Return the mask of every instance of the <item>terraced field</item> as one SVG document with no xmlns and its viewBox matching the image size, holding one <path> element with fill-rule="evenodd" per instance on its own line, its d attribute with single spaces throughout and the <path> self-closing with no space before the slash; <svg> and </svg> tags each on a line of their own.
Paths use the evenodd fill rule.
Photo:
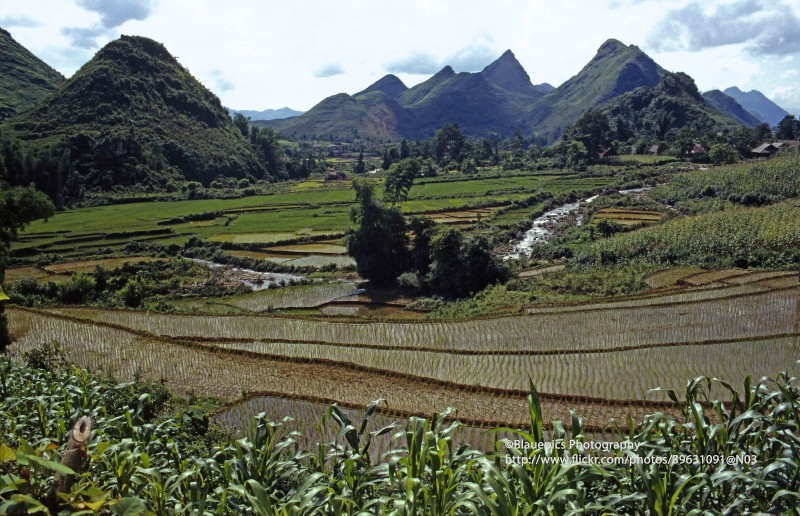
<svg viewBox="0 0 800 516">
<path fill-rule="evenodd" d="M 339 238 L 351 225 L 349 213 L 355 197 L 348 181 L 332 186 L 320 181 L 308 181 L 300 188 L 286 187 L 274 193 L 236 199 L 194 200 L 158 203 L 135 203 L 75 209 L 57 213 L 47 221 L 36 221 L 21 234 L 12 251 L 16 257 L 29 257 L 44 253 L 52 253 L 71 258 L 87 257 L 99 253 L 119 253 L 132 241 L 182 245 L 193 237 L 244 247 L 240 250 L 253 251 L 249 246 L 273 247 L 307 238 Z M 612 177 L 583 177 L 567 174 L 550 173 L 537 175 L 486 176 L 419 179 L 409 193 L 409 199 L 400 206 L 406 214 L 430 214 L 447 223 L 470 224 L 491 218 L 493 208 L 508 205 L 542 191 L 553 193 L 593 191 L 613 183 Z M 296 259 L 308 258 L 291 265 L 320 267 L 331 263 L 340 266 L 353 264 L 341 258 L 326 260 L 321 257 L 330 253 L 309 251 Z"/>
<path fill-rule="evenodd" d="M 317 395 L 354 409 L 382 396 L 396 416 L 426 415 L 449 406 L 458 407 L 459 419 L 480 428 L 503 424 L 516 425 L 526 421 L 525 396 L 531 379 L 542 393 L 546 414 L 553 419 L 567 420 L 569 408 L 576 409 L 590 430 L 603 431 L 612 419 L 636 418 L 654 411 L 672 410 L 665 394 L 647 392 L 654 387 L 681 390 L 689 378 L 708 374 L 736 384 L 747 374 L 758 377 L 791 368 L 800 355 L 800 286 L 795 273 L 732 271 L 696 272 L 675 277 L 695 279 L 660 294 L 593 304 L 540 307 L 528 315 L 454 321 L 381 322 L 334 321 L 318 317 L 173 315 L 118 310 L 66 309 L 43 311 L 9 309 L 12 332 L 20 338 L 11 350 L 18 355 L 45 341 L 57 340 L 65 345 L 71 361 L 124 379 L 136 376 L 163 382 L 177 391 L 217 396 L 230 402 L 257 397 L 319 403 Z M 292 305 L 292 290 L 285 288 L 240 301 L 257 309 L 284 296 L 285 304 Z M 312 294 L 321 303 L 340 292 L 303 292 L 300 287 L 292 287 L 305 305 Z M 764 283 L 781 280 L 779 287 Z"/>
<path fill-rule="evenodd" d="M 494 446 L 489 427 L 523 425 L 529 418 L 525 399 L 531 380 L 538 387 L 548 419 L 569 420 L 571 408 L 584 418 L 584 428 L 603 433 L 613 420 L 638 419 L 651 412 L 674 410 L 665 392 L 650 392 L 656 387 L 681 391 L 688 379 L 709 374 L 737 385 L 747 373 L 756 377 L 790 369 L 800 356 L 800 285 L 795 271 L 711 270 L 683 266 L 653 272 L 643 279 L 649 290 L 635 295 L 581 302 L 526 305 L 486 318 L 438 320 L 407 307 L 412 300 L 399 298 L 397 293 L 360 292 L 341 238 L 349 227 L 353 193 L 346 182 L 334 186 L 312 181 L 277 187 L 274 193 L 239 199 L 117 205 L 67 211 L 29 227 L 12 251 L 19 260 L 47 253 L 63 256 L 66 262 L 34 267 L 33 262 L 7 272 L 11 281 L 28 276 L 47 281 L 139 259 L 121 256 L 131 241 L 183 245 L 191 236 L 218 243 L 232 256 L 316 269 L 291 279 L 304 284 L 208 299 L 196 298 L 173 300 L 181 314 L 81 307 L 38 310 L 9 308 L 10 329 L 18 339 L 10 351 L 18 356 L 45 342 L 60 341 L 72 362 L 123 379 L 141 378 L 162 383 L 179 393 L 215 396 L 228 402 L 231 409 L 217 417 L 243 421 L 255 409 L 279 417 L 295 414 L 311 443 L 321 423 L 305 419 L 320 414 L 320 404 L 337 402 L 357 417 L 360 408 L 379 397 L 388 400 L 376 423 L 457 408 L 465 427 L 463 440 L 485 449 Z M 440 223 L 470 227 L 481 221 L 500 227 L 524 222 L 549 199 L 541 193 L 588 195 L 611 185 L 613 177 L 550 173 L 509 175 L 494 174 L 419 179 L 400 208 L 407 214 L 426 214 Z M 656 211 L 609 208 L 596 212 L 595 221 L 655 224 L 663 215 Z M 530 280 L 564 266 L 548 261 L 520 274 Z M 655 237 L 666 230 L 661 225 L 643 230 L 651 238 L 641 244 L 656 250 Z M 786 221 L 794 213 L 784 206 Z M 623 238 L 642 238 L 637 231 Z M 710 395 L 725 397 L 720 389 Z"/>
</svg>

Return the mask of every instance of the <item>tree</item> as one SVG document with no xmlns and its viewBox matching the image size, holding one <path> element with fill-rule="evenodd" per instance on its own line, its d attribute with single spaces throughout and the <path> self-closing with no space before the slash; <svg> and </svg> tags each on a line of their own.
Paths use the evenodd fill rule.
<svg viewBox="0 0 800 516">
<path fill-rule="evenodd" d="M 580 168 L 585 166 L 589 156 L 586 147 L 582 141 L 571 141 L 566 147 L 565 157 L 566 161 L 566 166 L 572 168 Z"/>
<path fill-rule="evenodd" d="M 250 128 L 250 140 L 251 146 L 263 167 L 265 172 L 270 176 L 277 177 L 285 175 L 285 155 L 281 146 L 276 132 L 270 128 L 258 128 L 254 126 Z"/>
<path fill-rule="evenodd" d="M 434 147 L 435 161 L 440 165 L 444 165 L 450 162 L 455 162 L 459 163 L 463 158 L 463 153 L 466 145 L 466 141 L 464 136 L 457 124 L 448 124 L 443 127 L 436 133 Z"/>
<path fill-rule="evenodd" d="M 389 202 L 393 204 L 405 201 L 415 178 L 420 175 L 421 169 L 420 163 L 415 158 L 407 158 L 391 165 L 385 179 L 385 194 L 384 198 Z"/>
<path fill-rule="evenodd" d="M 754 128 L 755 132 L 755 138 L 758 144 L 759 143 L 770 141 L 773 139 L 772 131 L 768 123 L 760 123 Z"/>
<path fill-rule="evenodd" d="M 663 140 L 666 136 L 669 130 L 673 128 L 676 122 L 676 119 L 672 112 L 660 111 L 657 116 L 656 122 L 657 126 L 657 131 L 656 135 L 658 139 Z"/>
<path fill-rule="evenodd" d="M 249 121 L 251 120 L 240 113 L 235 113 L 233 118 L 233 122 L 234 126 L 238 129 L 245 138 L 249 135 Z"/>
<path fill-rule="evenodd" d="M 589 161 L 596 161 L 599 155 L 610 143 L 612 139 L 612 133 L 608 117 L 600 111 L 595 109 L 590 109 L 583 114 L 566 132 L 566 141 L 579 141 L 585 146 Z"/>
<path fill-rule="evenodd" d="M 779 140 L 793 140 L 800 137 L 800 121 L 797 120 L 794 115 L 786 115 L 779 123 L 776 128 L 775 134 L 775 138 Z"/>
<path fill-rule="evenodd" d="M 362 175 L 366 172 L 365 168 L 364 157 L 363 149 L 361 149 L 359 153 L 358 158 L 356 164 L 353 169 L 353 173 Z"/>
<path fill-rule="evenodd" d="M 424 277 L 430 271 L 431 255 L 431 246 L 436 230 L 436 223 L 428 217 L 413 217 L 409 222 L 409 229 L 414 235 L 411 244 L 411 268 L 417 272 L 420 277 Z"/>
<path fill-rule="evenodd" d="M 716 165 L 737 163 L 739 157 L 739 153 L 736 148 L 729 144 L 715 144 L 710 149 L 708 155 L 710 162 Z"/>
<path fill-rule="evenodd" d="M 401 142 L 399 157 L 401 160 L 404 159 L 411 157 L 411 151 L 408 143 L 406 139 L 403 139 Z"/>
<path fill-rule="evenodd" d="M 30 222 L 37 219 L 50 217 L 54 211 L 54 207 L 50 199 L 43 193 L 32 187 L 11 187 L 4 182 L 0 182 L 0 282 L 4 281 L 4 275 L 8 257 L 10 242 L 17 236 L 18 232 Z M 7 330 L 7 323 L 0 304 L 0 353 L 4 353 L 10 343 L 10 337 Z"/>
<path fill-rule="evenodd" d="M 464 268 L 461 259 L 461 249 L 463 245 L 463 233 L 456 228 L 447 227 L 432 241 L 430 272 L 427 277 L 427 281 L 432 291 L 438 294 L 455 297 L 460 297 L 464 280 Z"/>
<path fill-rule="evenodd" d="M 427 281 L 430 288 L 436 294 L 453 297 L 463 297 L 478 292 L 490 284 L 507 280 L 509 276 L 509 271 L 505 264 L 492 254 L 491 247 L 485 237 L 481 236 L 465 239 L 461 230 L 451 227 L 443 230 L 431 243 L 431 263 Z"/>
<path fill-rule="evenodd" d="M 356 192 L 357 205 L 351 212 L 351 219 L 359 227 L 355 230 L 350 230 L 345 238 L 348 254 L 355 259 L 358 274 L 378 286 L 389 286 L 404 272 L 408 270 L 410 259 L 409 259 L 407 228 L 405 220 L 400 210 L 395 207 L 387 207 L 375 199 L 373 187 L 364 180 L 353 180 L 353 186 Z"/>
</svg>

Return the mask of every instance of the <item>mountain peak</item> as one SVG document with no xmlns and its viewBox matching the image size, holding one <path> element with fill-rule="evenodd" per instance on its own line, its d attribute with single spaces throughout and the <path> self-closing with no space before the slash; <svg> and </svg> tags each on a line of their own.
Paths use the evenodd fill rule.
<svg viewBox="0 0 800 516">
<path fill-rule="evenodd" d="M 82 181 L 72 187 L 56 181 L 48 192 L 55 197 L 62 193 L 53 189 L 62 188 L 67 198 L 79 199 L 85 192 L 102 188 L 106 181 L 123 186 L 137 184 L 162 185 L 179 177 L 208 184 L 218 176 L 230 177 L 263 176 L 267 173 L 233 124 L 218 98 L 198 81 L 159 43 L 148 38 L 125 36 L 109 43 L 53 93 L 30 108 L 17 114 L 3 128 L 25 142 L 32 153 L 58 142 L 66 142 L 71 138 L 82 138 L 80 146 L 67 145 L 74 166 Z M 108 171 L 107 175 L 97 174 L 97 170 Z"/>
<path fill-rule="evenodd" d="M 499 58 L 489 65 L 480 73 L 487 80 L 493 84 L 513 93 L 522 94 L 529 96 L 540 96 L 540 92 L 533 85 L 528 74 L 516 58 L 514 54 L 511 50 L 506 50 Z"/>
<path fill-rule="evenodd" d="M 789 113 L 784 109 L 769 99 L 764 94 L 757 90 L 752 90 L 745 92 L 736 87 L 729 87 L 723 92 L 733 98 L 745 109 L 761 121 L 769 124 L 774 127 Z"/>
<path fill-rule="evenodd" d="M 598 49 L 596 53 L 596 57 L 601 57 L 609 55 L 629 48 L 628 46 L 618 40 L 612 38 L 605 41 Z"/>
<path fill-rule="evenodd" d="M 377 81 L 362 91 L 355 95 L 361 95 L 376 91 L 383 92 L 391 98 L 396 98 L 409 88 L 396 76 L 392 74 L 388 74 Z"/>
<path fill-rule="evenodd" d="M 516 57 L 512 50 L 508 49 L 498 58 L 498 61 L 507 60 L 512 60 L 516 61 Z"/>
</svg>

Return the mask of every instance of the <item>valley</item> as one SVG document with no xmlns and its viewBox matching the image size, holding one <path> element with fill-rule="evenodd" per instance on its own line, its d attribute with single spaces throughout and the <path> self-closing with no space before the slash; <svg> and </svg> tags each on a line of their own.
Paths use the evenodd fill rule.
<svg viewBox="0 0 800 516">
<path fill-rule="evenodd" d="M 472 54 L 452 54 L 453 64 L 425 53 L 383 65 L 399 74 L 423 76 L 410 87 L 394 72 L 351 94 L 331 94 L 306 111 L 225 108 L 215 91 L 235 92 L 220 69 L 200 69 L 201 81 L 161 42 L 139 35 L 119 35 L 99 48 L 67 79 L 0 29 L 0 514 L 791 514 L 799 498 L 798 403 L 800 403 L 800 121 L 756 90 L 701 90 L 684 71 L 667 71 L 639 46 L 607 38 L 581 69 L 557 86 L 534 82 L 512 50 L 462 69 Z M 346 70 L 337 61 L 306 71 L 319 81 L 342 85 Z M 259 87 L 278 92 L 280 73 Z M 131 18 L 144 22 L 151 5 Z"/>
</svg>

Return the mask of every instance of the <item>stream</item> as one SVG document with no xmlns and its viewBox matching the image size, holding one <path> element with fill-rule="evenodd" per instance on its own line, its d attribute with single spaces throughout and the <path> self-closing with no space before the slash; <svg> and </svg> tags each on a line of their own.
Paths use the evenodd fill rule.
<svg viewBox="0 0 800 516">
<path fill-rule="evenodd" d="M 557 223 L 574 214 L 600 196 L 599 194 L 579 201 L 562 205 L 545 212 L 534 220 L 531 227 L 524 235 L 522 239 L 512 250 L 508 255 L 504 256 L 504 260 L 528 258 L 534 247 L 551 239 L 555 234 L 555 227 Z M 623 195 L 633 195 L 645 192 L 654 188 L 650 186 L 617 191 L 616 193 Z M 580 226 L 583 222 L 582 217 L 578 217 L 575 225 Z"/>
<path fill-rule="evenodd" d="M 262 272 L 246 269 L 237 268 L 232 266 L 205 260 L 197 259 L 192 259 L 193 261 L 204 264 L 211 270 L 218 269 L 223 269 L 230 274 L 230 276 L 246 285 L 254 291 L 264 290 L 276 286 L 283 286 L 293 281 L 302 281 L 304 277 L 286 273 Z"/>
</svg>

